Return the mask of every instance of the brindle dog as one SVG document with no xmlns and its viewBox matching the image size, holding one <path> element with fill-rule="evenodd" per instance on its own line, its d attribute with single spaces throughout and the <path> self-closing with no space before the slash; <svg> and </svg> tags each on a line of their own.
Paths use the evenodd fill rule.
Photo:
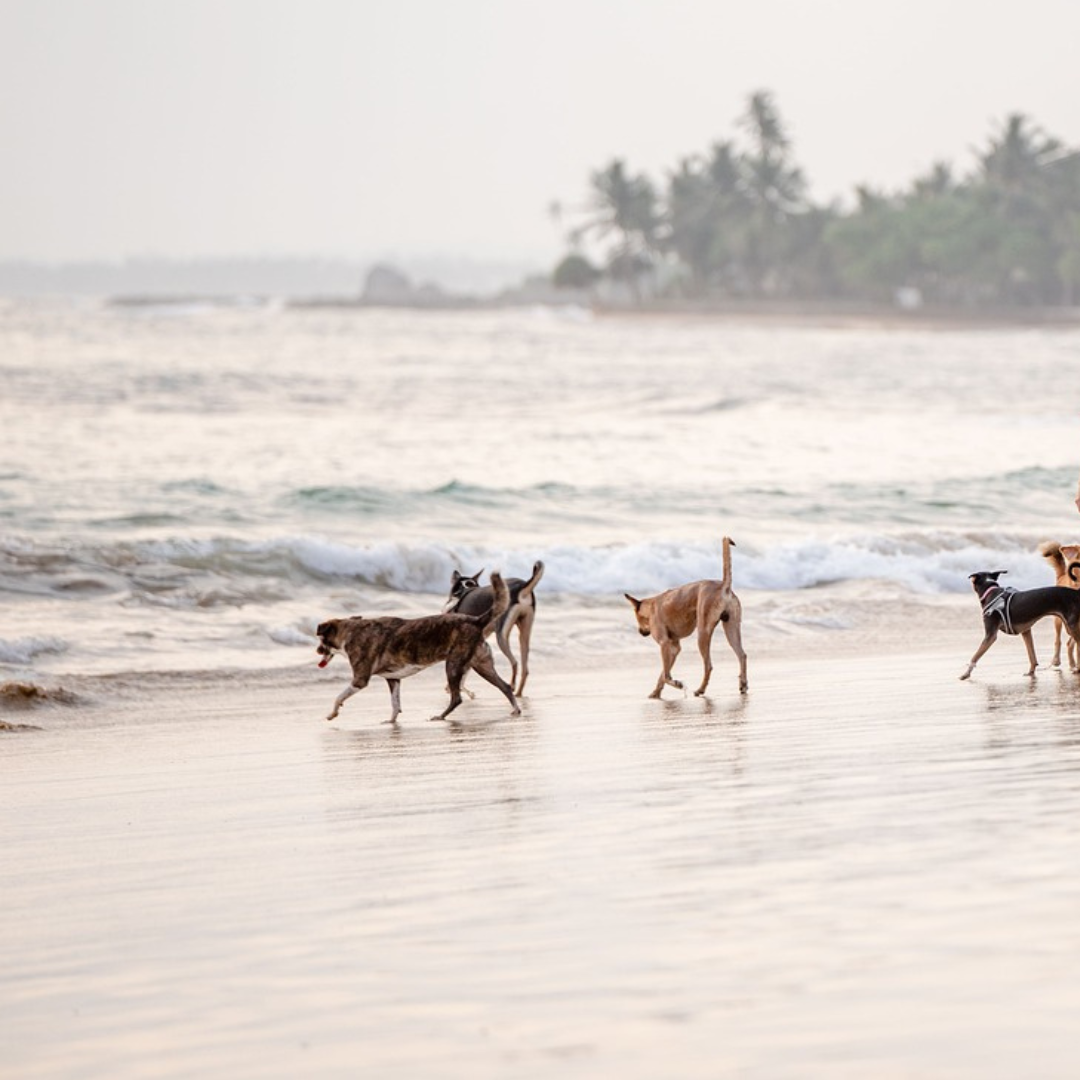
<svg viewBox="0 0 1080 1080">
<path fill-rule="evenodd" d="M 400 711 L 400 681 L 438 662 L 444 662 L 451 699 L 446 709 L 432 720 L 445 720 L 461 702 L 461 681 L 470 668 L 500 690 L 511 704 L 513 716 L 521 715 L 511 687 L 495 671 L 491 649 L 485 640 L 509 606 L 509 591 L 500 574 L 493 572 L 491 577 L 495 600 L 489 612 L 481 616 L 442 614 L 411 619 L 392 617 L 365 618 L 360 616 L 328 620 L 318 626 L 320 666 L 325 666 L 336 653 L 344 653 L 352 666 L 351 685 L 339 695 L 327 720 L 336 718 L 344 701 L 366 686 L 374 675 L 386 679 L 391 695 L 392 713 L 387 723 L 396 723 Z"/>
</svg>

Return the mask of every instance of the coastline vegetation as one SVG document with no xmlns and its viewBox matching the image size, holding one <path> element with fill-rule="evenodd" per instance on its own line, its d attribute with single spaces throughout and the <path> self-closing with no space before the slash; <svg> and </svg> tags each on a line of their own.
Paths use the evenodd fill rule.
<svg viewBox="0 0 1080 1080">
<path fill-rule="evenodd" d="M 929 305 L 970 310 L 1080 306 L 1080 150 L 1069 149 L 1021 113 L 1007 117 L 976 153 L 975 167 L 964 176 L 942 161 L 897 193 L 856 187 L 854 206 L 815 205 L 772 94 L 760 91 L 750 95 L 736 135 L 680 160 L 659 185 L 618 158 L 590 175 L 588 206 L 567 236 L 570 251 L 554 270 L 553 282 L 561 288 L 602 288 L 632 304 L 666 299 L 702 302 L 759 301 L 863 302 L 913 308 Z"/>
</svg>

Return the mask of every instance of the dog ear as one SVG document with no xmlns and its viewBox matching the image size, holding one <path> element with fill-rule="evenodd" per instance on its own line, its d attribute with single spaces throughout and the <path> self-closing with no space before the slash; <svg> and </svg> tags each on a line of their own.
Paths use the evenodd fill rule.
<svg viewBox="0 0 1080 1080">
<path fill-rule="evenodd" d="M 1008 570 L 997 570 L 986 575 L 996 581 L 999 577 L 1008 573 Z"/>
<path fill-rule="evenodd" d="M 635 610 L 639 609 L 642 601 L 639 600 L 627 593 L 624 593 L 624 597 L 628 600 Z"/>
</svg>

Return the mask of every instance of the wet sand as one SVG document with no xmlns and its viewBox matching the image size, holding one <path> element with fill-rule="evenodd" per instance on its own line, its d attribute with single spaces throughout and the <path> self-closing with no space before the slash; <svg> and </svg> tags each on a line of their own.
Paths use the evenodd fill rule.
<svg viewBox="0 0 1080 1080">
<path fill-rule="evenodd" d="M 443 702 L 435 671 L 405 682 L 402 723 L 387 727 L 388 696 L 381 685 L 351 699 L 337 724 L 321 720 L 346 676 L 341 663 L 258 678 L 134 679 L 110 689 L 75 684 L 80 704 L 34 704 L 2 716 L 41 729 L 0 734 L 5 835 L 0 917 L 0 1074 L 6 1077 L 356 1076 L 451 1077 L 1068 1077 L 1080 1056 L 1080 859 L 1080 683 L 1060 671 L 1025 680 L 1020 642 L 999 642 L 967 684 L 957 678 L 977 641 L 974 627 L 943 650 L 751 655 L 751 693 L 736 693 L 734 663 L 721 645 L 710 699 L 645 700 L 657 668 L 647 646 L 588 670 L 538 661 L 522 718 L 507 720 L 497 693 L 482 687 L 455 727 L 425 721 Z M 687 652 L 683 675 L 698 674 Z"/>
</svg>

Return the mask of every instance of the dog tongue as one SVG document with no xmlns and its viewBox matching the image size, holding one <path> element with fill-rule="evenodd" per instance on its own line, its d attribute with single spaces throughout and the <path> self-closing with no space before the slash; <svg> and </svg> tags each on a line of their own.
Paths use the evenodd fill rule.
<svg viewBox="0 0 1080 1080">
<path fill-rule="evenodd" d="M 319 660 L 318 665 L 320 668 L 324 668 L 329 663 L 331 658 L 327 656 L 324 656 Z"/>
</svg>

